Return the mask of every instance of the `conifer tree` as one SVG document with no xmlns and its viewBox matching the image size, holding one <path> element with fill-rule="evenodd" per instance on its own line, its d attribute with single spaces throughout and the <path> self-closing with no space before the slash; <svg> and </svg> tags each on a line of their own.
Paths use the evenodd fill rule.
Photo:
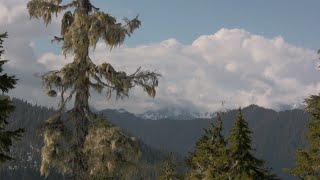
<svg viewBox="0 0 320 180">
<path fill-rule="evenodd" d="M 296 165 L 293 169 L 289 170 L 289 173 L 300 178 L 304 180 L 313 180 L 320 179 L 320 95 L 312 95 L 305 100 L 306 107 L 305 110 L 310 116 L 310 121 L 307 127 L 308 129 L 308 133 L 306 137 L 310 145 L 306 148 L 297 150 L 296 161 Z"/>
<path fill-rule="evenodd" d="M 237 118 L 232 129 L 230 130 L 230 134 L 228 138 L 228 142 L 230 143 L 229 150 L 229 156 L 231 160 L 229 169 L 227 173 L 228 179 L 239 180 L 245 179 L 249 180 L 264 179 L 277 179 L 276 175 L 271 174 L 269 169 L 264 166 L 264 161 L 259 159 L 255 157 L 251 152 L 255 150 L 251 144 L 251 135 L 252 133 L 249 128 L 247 123 L 244 119 L 242 115 L 241 108 L 239 108 Z"/>
<path fill-rule="evenodd" d="M 61 173 L 70 175 L 76 180 L 89 179 L 93 173 L 108 172 L 110 176 L 117 170 L 118 164 L 129 164 L 133 165 L 140 153 L 137 145 L 137 141 L 133 140 L 108 123 L 98 126 L 102 118 L 90 111 L 89 104 L 90 88 L 100 93 L 105 92 L 107 100 L 114 95 L 117 99 L 127 97 L 130 89 L 136 86 L 142 87 L 151 97 L 155 97 L 156 93 L 155 89 L 158 85 L 159 73 L 148 71 L 142 71 L 139 67 L 132 75 L 122 71 L 116 71 L 109 62 L 98 65 L 94 64 L 89 55 L 90 49 L 94 49 L 99 40 L 103 40 L 107 46 L 111 49 L 122 44 L 127 36 L 131 35 L 135 29 L 139 27 L 141 23 L 137 16 L 131 20 L 124 18 L 124 23 L 119 23 L 114 17 L 107 13 L 103 12 L 92 4 L 90 0 L 75 0 L 71 1 L 61 0 L 30 0 L 27 5 L 28 10 L 31 18 L 43 19 L 46 26 L 52 21 L 52 16 L 63 13 L 60 36 L 55 36 L 53 40 L 62 43 L 62 53 L 66 56 L 72 56 L 74 61 L 66 65 L 61 69 L 48 72 L 41 77 L 45 88 L 48 95 L 54 97 L 59 94 L 61 98 L 58 112 L 46 121 L 46 125 L 42 128 L 44 137 L 44 146 L 42 150 L 42 159 L 41 174 L 46 176 L 48 175 L 50 166 L 58 169 Z M 65 109 L 66 103 L 74 98 L 74 107 L 67 111 Z M 101 160 L 91 166 L 91 162 Z M 98 141 L 102 143 L 98 144 L 92 141 Z M 91 146 L 104 146 L 104 148 L 96 147 Z M 99 152 L 104 149 L 107 152 Z M 108 134 L 107 138 L 104 134 Z M 129 171 L 125 174 L 129 175 Z"/>
<path fill-rule="evenodd" d="M 1 33 L 0 36 L 0 89 L 2 93 L 1 95 L 0 93 L 0 164 L 2 164 L 7 161 L 14 159 L 8 155 L 8 154 L 13 143 L 13 140 L 20 138 L 22 135 L 24 130 L 23 129 L 11 130 L 7 130 L 7 126 L 9 122 L 7 121 L 7 117 L 8 119 L 10 113 L 14 111 L 15 107 L 13 106 L 11 101 L 8 96 L 5 96 L 5 93 L 8 93 L 9 90 L 14 88 L 16 84 L 17 78 L 16 80 L 15 76 L 10 76 L 5 73 L 3 75 L 3 68 L 2 66 L 9 60 L 2 60 L 1 57 L 4 52 L 3 47 L 3 45 L 4 39 L 8 37 L 6 33 Z"/>
<path fill-rule="evenodd" d="M 160 168 L 160 175 L 156 178 L 159 180 L 182 180 L 182 176 L 178 173 L 177 168 L 178 166 L 176 161 L 172 153 L 170 153 L 161 165 Z"/>
<path fill-rule="evenodd" d="M 222 122 L 221 113 L 217 113 L 217 123 L 216 127 L 212 121 L 210 129 L 204 129 L 205 133 L 199 140 L 196 144 L 195 150 L 190 156 L 187 160 L 187 164 L 191 170 L 186 175 L 188 179 L 225 179 L 225 173 L 228 167 L 228 156 L 226 147 L 227 143 L 225 139 L 221 134 L 222 130 Z"/>
</svg>

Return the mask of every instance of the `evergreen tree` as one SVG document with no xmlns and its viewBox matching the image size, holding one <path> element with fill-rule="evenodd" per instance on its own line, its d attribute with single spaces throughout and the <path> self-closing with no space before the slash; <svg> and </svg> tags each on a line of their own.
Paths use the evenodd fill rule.
<svg viewBox="0 0 320 180">
<path fill-rule="evenodd" d="M 228 156 L 226 147 L 227 143 L 225 139 L 221 134 L 222 130 L 222 122 L 221 113 L 217 113 L 217 125 L 216 127 L 212 121 L 210 129 L 204 129 L 205 133 L 199 140 L 196 144 L 195 150 L 190 156 L 187 160 L 187 164 L 191 170 L 187 174 L 187 179 L 225 179 L 225 175 L 224 173 L 228 167 Z"/>
<path fill-rule="evenodd" d="M 181 175 L 179 174 L 177 170 L 177 166 L 178 166 L 176 161 L 172 153 L 170 153 L 163 163 L 161 164 L 160 171 L 160 175 L 156 178 L 159 180 L 178 180 L 182 179 Z"/>
<path fill-rule="evenodd" d="M 306 148 L 297 150 L 296 165 L 293 169 L 289 170 L 289 173 L 302 179 L 307 180 L 313 180 L 320 179 L 320 95 L 313 95 L 308 98 L 305 101 L 306 106 L 305 110 L 310 116 L 310 121 L 307 127 L 308 129 L 308 133 L 306 137 L 310 145 Z"/>
<path fill-rule="evenodd" d="M 232 129 L 230 130 L 230 134 L 228 140 L 230 144 L 229 151 L 229 156 L 231 160 L 229 169 L 227 173 L 228 179 L 239 180 L 246 179 L 250 180 L 250 179 L 254 180 L 259 179 L 277 179 L 275 175 L 271 174 L 269 169 L 264 166 L 264 161 L 257 158 L 251 153 L 254 149 L 251 144 L 251 138 L 250 134 L 253 133 L 249 130 L 248 123 L 244 119 L 242 115 L 241 108 L 239 108 L 237 118 Z"/>
<path fill-rule="evenodd" d="M 13 158 L 8 155 L 8 154 L 13 143 L 13 140 L 17 139 L 21 137 L 24 130 L 22 129 L 18 129 L 13 131 L 11 130 L 7 130 L 6 126 L 7 126 L 9 122 L 7 121 L 7 117 L 8 119 L 10 113 L 14 111 L 15 107 L 13 106 L 11 101 L 7 95 L 6 97 L 4 93 L 8 93 L 9 90 L 14 88 L 16 84 L 17 79 L 13 76 L 8 76 L 5 72 L 3 75 L 3 68 L 2 66 L 8 61 L 6 60 L 1 60 L 1 57 L 4 52 L 3 47 L 4 38 L 7 38 L 7 33 L 3 33 L 1 34 L 0 35 L 0 89 L 2 93 L 0 96 L 0 164 L 2 164 L 8 160 L 12 160 Z"/>
<path fill-rule="evenodd" d="M 122 133 L 116 128 L 107 123 L 107 125 L 97 126 L 102 118 L 90 111 L 89 106 L 90 87 L 101 94 L 104 89 L 108 100 L 113 94 L 117 98 L 122 98 L 127 97 L 130 89 L 136 86 L 141 86 L 151 97 L 155 97 L 156 93 L 155 89 L 158 85 L 159 73 L 148 71 L 142 71 L 139 67 L 136 72 L 129 75 L 125 72 L 121 71 L 116 71 L 109 62 L 98 65 L 94 64 L 89 55 L 90 48 L 94 49 L 101 38 L 106 44 L 111 49 L 122 44 L 127 36 L 131 35 L 135 29 L 139 27 L 141 23 L 137 17 L 131 20 L 124 18 L 124 23 L 117 22 L 115 18 L 109 14 L 101 11 L 92 4 L 90 0 L 75 0 L 71 1 L 55 0 L 29 0 L 27 7 L 31 18 L 43 19 L 46 26 L 50 23 L 53 15 L 60 13 L 64 13 L 62 20 L 60 36 L 55 36 L 53 41 L 62 42 L 62 51 L 65 56 L 70 55 L 74 58 L 73 62 L 66 65 L 60 70 L 50 71 L 42 76 L 42 80 L 48 95 L 55 97 L 58 93 L 61 98 L 58 112 L 53 116 L 47 120 L 46 125 L 43 126 L 44 144 L 42 151 L 42 160 L 41 173 L 46 176 L 48 175 L 50 166 L 57 168 L 62 174 L 69 174 L 75 179 L 79 180 L 91 177 L 93 173 L 108 172 L 112 175 L 113 171 L 117 171 L 115 164 L 119 163 L 134 164 L 138 158 L 135 154 L 139 154 L 138 142 Z M 74 107 L 65 112 L 65 104 L 74 97 Z M 91 142 L 98 139 L 102 142 L 106 148 L 86 147 L 90 145 L 98 146 L 102 145 Z M 107 153 L 98 152 L 98 149 L 113 153 L 112 155 L 104 156 Z M 102 161 L 99 163 L 90 164 L 96 160 Z M 93 132 L 91 128 L 93 128 L 100 133 Z M 100 136 L 106 133 L 110 137 Z M 125 173 L 129 175 L 129 171 Z"/>
</svg>

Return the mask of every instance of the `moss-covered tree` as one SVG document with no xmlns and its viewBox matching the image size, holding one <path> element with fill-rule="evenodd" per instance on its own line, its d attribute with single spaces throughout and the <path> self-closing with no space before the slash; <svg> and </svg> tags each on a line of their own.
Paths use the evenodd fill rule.
<svg viewBox="0 0 320 180">
<path fill-rule="evenodd" d="M 275 175 L 271 174 L 270 169 L 266 167 L 264 161 L 255 157 L 252 153 L 255 149 L 252 147 L 251 132 L 248 126 L 248 124 L 244 119 L 242 115 L 241 108 L 239 108 L 237 118 L 234 123 L 233 127 L 230 131 L 230 134 L 228 138 L 228 142 L 230 143 L 229 148 L 230 165 L 227 173 L 228 179 L 239 180 L 245 179 L 250 180 L 255 180 L 259 179 L 263 180 L 268 179 L 278 179 Z"/>
<path fill-rule="evenodd" d="M 308 98 L 305 101 L 306 106 L 305 110 L 310 116 L 310 121 L 307 127 L 308 131 L 306 137 L 310 145 L 306 148 L 297 150 L 296 161 L 296 165 L 293 169 L 289 170 L 289 173 L 302 179 L 307 180 L 313 180 L 320 179 L 320 95 L 313 95 Z"/>
<path fill-rule="evenodd" d="M 6 60 L 2 60 L 1 57 L 2 56 L 4 52 L 3 45 L 4 39 L 8 37 L 6 33 L 1 33 L 0 36 L 0 89 L 2 93 L 1 95 L 0 93 L 0 164 L 2 164 L 7 161 L 14 159 L 9 155 L 10 149 L 10 148 L 13 144 L 13 140 L 20 138 L 22 135 L 24 130 L 22 129 L 12 130 L 8 130 L 7 126 L 9 122 L 7 120 L 11 112 L 13 112 L 15 108 L 12 104 L 12 103 L 9 97 L 4 94 L 9 92 L 9 90 L 14 88 L 16 84 L 17 79 L 13 76 L 9 76 L 7 73 L 3 73 L 3 68 L 2 66 L 8 61 Z"/>
<path fill-rule="evenodd" d="M 148 71 L 143 71 L 138 68 L 137 71 L 129 75 L 125 72 L 117 71 L 108 63 L 104 63 L 100 65 L 94 64 L 89 55 L 90 49 L 94 49 L 99 39 L 103 40 L 110 49 L 122 44 L 127 36 L 131 35 L 135 29 L 139 27 L 141 23 L 137 17 L 131 20 L 125 18 L 123 23 L 117 22 L 115 18 L 109 14 L 101 11 L 92 4 L 90 0 L 75 0 L 71 1 L 57 0 L 30 0 L 27 5 L 28 10 L 31 18 L 43 19 L 46 26 L 51 22 L 52 16 L 63 13 L 60 36 L 55 36 L 53 40 L 62 43 L 62 51 L 64 55 L 73 57 L 73 62 L 66 65 L 61 69 L 48 72 L 42 76 L 44 86 L 49 96 L 55 96 L 60 95 L 61 99 L 58 112 L 48 120 L 43 128 L 44 140 L 44 146 L 42 150 L 42 159 L 41 174 L 48 176 L 50 166 L 57 168 L 61 173 L 70 174 L 75 180 L 87 179 L 99 169 L 112 175 L 116 169 L 115 163 L 122 163 L 133 164 L 133 159 L 125 154 L 130 147 L 132 154 L 139 154 L 136 142 L 115 129 L 111 130 L 112 126 L 107 123 L 98 131 L 106 131 L 99 134 L 94 133 L 90 128 L 100 128 L 95 125 L 100 118 L 89 110 L 89 105 L 90 87 L 100 93 L 105 92 L 108 100 L 113 94 L 118 98 L 122 98 L 128 96 L 129 90 L 136 86 L 141 86 L 151 97 L 155 97 L 156 93 L 155 89 L 158 85 L 159 73 Z M 86 147 L 87 143 L 91 145 L 99 138 L 105 138 L 100 140 L 109 148 L 117 144 L 112 150 L 112 154 L 105 157 L 105 153 L 99 152 L 101 156 L 97 157 L 92 154 L 96 149 L 93 147 Z M 67 111 L 65 109 L 66 103 L 72 99 L 74 96 L 74 107 Z M 95 163 L 104 167 L 88 166 L 93 161 L 92 157 L 106 163 Z M 98 136 L 105 133 L 110 134 L 110 137 Z M 110 139 L 114 134 L 118 134 L 114 139 Z"/>
<path fill-rule="evenodd" d="M 189 168 L 189 170 L 186 175 L 186 179 L 226 179 L 225 173 L 228 169 L 228 155 L 226 147 L 227 143 L 225 139 L 222 134 L 222 120 L 221 113 L 217 113 L 217 123 L 216 127 L 212 121 L 210 129 L 205 129 L 205 133 L 199 140 L 196 144 L 195 151 L 191 154 L 187 160 L 187 164 Z"/>
</svg>

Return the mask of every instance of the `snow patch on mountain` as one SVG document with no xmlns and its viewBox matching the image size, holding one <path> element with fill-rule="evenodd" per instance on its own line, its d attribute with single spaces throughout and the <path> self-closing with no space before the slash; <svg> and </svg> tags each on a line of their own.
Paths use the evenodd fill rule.
<svg viewBox="0 0 320 180">
<path fill-rule="evenodd" d="M 165 108 L 154 111 L 147 111 L 141 114 L 137 114 L 137 116 L 143 119 L 148 120 L 157 120 L 164 119 L 183 120 L 189 120 L 201 118 L 213 118 L 215 115 L 215 113 L 207 112 L 200 112 L 196 110 L 179 108 L 175 107 L 171 107 L 169 108 Z"/>
</svg>

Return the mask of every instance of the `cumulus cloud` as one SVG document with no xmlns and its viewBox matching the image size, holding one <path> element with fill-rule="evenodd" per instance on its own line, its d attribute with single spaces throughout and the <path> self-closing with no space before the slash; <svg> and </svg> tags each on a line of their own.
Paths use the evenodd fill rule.
<svg viewBox="0 0 320 180">
<path fill-rule="evenodd" d="M 36 73 L 42 73 L 46 71 L 45 66 L 38 62 L 38 56 L 37 47 L 44 46 L 36 42 L 42 39 L 46 39 L 48 43 L 51 37 L 58 32 L 59 27 L 58 22 L 60 17 L 53 19 L 52 23 L 46 28 L 44 24 L 41 20 L 30 20 L 26 7 L 28 0 L 0 0 L 0 33 L 8 32 L 9 38 L 4 41 L 5 55 L 1 58 L 11 60 L 5 65 L 6 71 L 10 74 L 15 74 L 19 80 L 16 88 L 10 92 L 10 95 L 28 100 L 33 103 L 49 105 L 47 99 L 41 92 L 41 80 L 33 75 Z"/>
<path fill-rule="evenodd" d="M 31 20 L 27 10 L 27 4 L 28 0 L 0 0 L 0 32 L 8 31 L 12 37 L 19 38 L 27 39 L 34 38 L 47 37 L 58 32 L 60 26 L 58 25 L 59 19 L 62 17 L 53 18 L 52 22 L 46 29 L 43 21 L 39 20 Z"/>
<path fill-rule="evenodd" d="M 317 56 L 315 51 L 295 46 L 284 41 L 282 37 L 266 38 L 262 36 L 253 34 L 241 29 L 222 29 L 211 35 L 202 35 L 190 44 L 182 44 L 173 38 L 157 43 L 142 45 L 132 48 L 123 46 L 110 52 L 103 43 L 99 43 L 95 51 L 91 53 L 94 61 L 98 64 L 108 62 L 114 65 L 116 69 L 134 72 L 140 65 L 143 69 L 156 70 L 163 75 L 160 82 L 155 99 L 150 99 L 142 89 L 136 88 L 130 94 L 130 98 L 124 101 L 118 101 L 112 100 L 108 102 L 96 94 L 92 96 L 92 102 L 98 108 L 125 108 L 131 111 L 140 112 L 149 109 L 156 109 L 168 106 L 181 106 L 187 108 L 195 108 L 205 111 L 213 111 L 219 109 L 221 105 L 221 101 L 225 101 L 226 108 L 232 108 L 254 104 L 270 108 L 278 109 L 285 104 L 294 104 L 302 102 L 304 98 L 311 94 L 317 94 L 320 87 L 319 78 L 319 72 L 316 68 L 316 63 Z M 48 69 L 59 68 L 72 59 L 64 60 L 64 56 L 48 53 L 40 57 L 39 62 Z"/>
<path fill-rule="evenodd" d="M 135 88 L 130 94 L 130 98 L 123 101 L 114 99 L 107 101 L 97 94 L 92 93 L 91 101 L 98 109 L 111 108 L 124 108 L 134 112 L 140 112 L 150 109 L 156 109 L 168 106 L 178 106 L 191 109 L 200 109 L 204 111 L 213 111 L 219 109 L 222 101 L 226 101 L 225 106 L 229 108 L 248 105 L 253 103 L 262 106 L 277 109 L 287 104 L 296 104 L 302 102 L 304 98 L 311 94 L 317 94 L 320 87 L 318 79 L 319 75 L 316 62 L 317 56 L 315 51 L 295 46 L 286 42 L 282 37 L 267 38 L 239 29 L 222 29 L 213 34 L 200 36 L 190 44 L 183 44 L 174 39 L 170 39 L 157 43 L 140 45 L 132 48 L 124 46 L 117 48 L 110 52 L 103 43 L 99 43 L 95 51 L 91 52 L 92 58 L 96 63 L 108 62 L 114 65 L 116 69 L 133 73 L 140 65 L 143 69 L 156 70 L 163 75 L 160 82 L 155 99 L 149 98 L 141 88 Z M 10 74 L 16 74 L 19 79 L 18 86 L 11 94 L 35 103 L 52 106 L 56 104 L 57 100 L 47 98 L 41 91 L 41 80 L 32 74 L 41 73 L 54 69 L 58 69 L 72 60 L 72 56 L 65 59 L 63 55 L 52 52 L 41 52 L 44 48 L 38 50 L 40 46 L 50 47 L 49 41 L 52 36 L 58 34 L 60 17 L 54 19 L 47 29 L 41 20 L 30 20 L 26 7 L 27 0 L 0 0 L 0 32 L 8 31 L 10 37 L 5 42 L 5 52 L 4 59 L 10 60 L 6 67 Z M 46 39 L 47 44 L 39 43 L 39 39 Z"/>
</svg>

